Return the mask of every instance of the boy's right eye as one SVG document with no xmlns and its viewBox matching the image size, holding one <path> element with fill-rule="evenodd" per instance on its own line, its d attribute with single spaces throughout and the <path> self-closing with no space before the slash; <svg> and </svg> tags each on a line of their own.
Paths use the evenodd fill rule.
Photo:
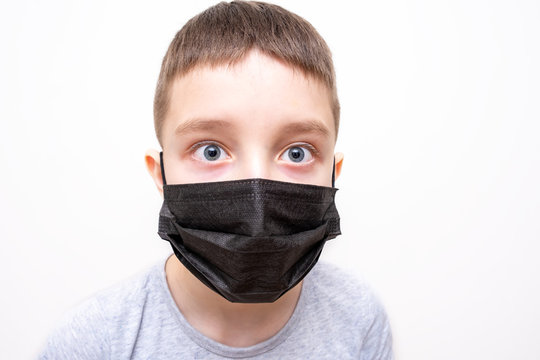
<svg viewBox="0 0 540 360">
<path fill-rule="evenodd" d="M 193 156 L 198 160 L 203 161 L 209 161 L 213 162 L 215 161 L 222 160 L 228 157 L 226 151 L 220 146 L 214 143 L 210 143 L 208 144 L 197 144 L 199 145 L 194 152 Z"/>
</svg>

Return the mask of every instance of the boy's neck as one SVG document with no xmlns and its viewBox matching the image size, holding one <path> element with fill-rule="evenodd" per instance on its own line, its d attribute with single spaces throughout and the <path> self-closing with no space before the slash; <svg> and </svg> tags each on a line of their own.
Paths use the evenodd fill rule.
<svg viewBox="0 0 540 360">
<path fill-rule="evenodd" d="M 272 303 L 246 304 L 229 302 L 206 286 L 186 269 L 173 254 L 167 261 L 165 268 L 167 283 L 176 304 L 185 318 L 193 327 L 204 335 L 216 341 L 229 346 L 238 347 L 245 347 L 257 344 L 273 336 L 283 328 L 293 313 L 300 295 L 302 282 L 289 291 L 276 301 Z"/>
</svg>

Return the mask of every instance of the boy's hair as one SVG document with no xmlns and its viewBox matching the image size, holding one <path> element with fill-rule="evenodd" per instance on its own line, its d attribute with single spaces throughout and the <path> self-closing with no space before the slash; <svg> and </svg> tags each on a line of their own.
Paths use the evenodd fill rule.
<svg viewBox="0 0 540 360">
<path fill-rule="evenodd" d="M 234 1 L 230 3 L 222 2 L 208 9 L 189 20 L 176 35 L 170 45 L 162 63 L 154 100 L 154 122 L 157 138 L 161 145 L 161 129 L 168 110 L 171 86 L 174 80 L 198 66 L 232 65 L 242 60 L 250 50 L 256 49 L 265 54 L 282 61 L 296 69 L 323 82 L 329 89 L 331 106 L 337 135 L 340 111 L 340 107 L 337 95 L 335 76 L 331 53 L 326 43 L 311 24 L 299 16 L 276 5 L 253 1 Z"/>
</svg>

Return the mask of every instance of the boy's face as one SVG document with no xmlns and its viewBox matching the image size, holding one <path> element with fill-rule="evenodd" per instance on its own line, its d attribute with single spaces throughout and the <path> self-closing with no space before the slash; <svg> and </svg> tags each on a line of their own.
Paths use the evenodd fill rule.
<svg viewBox="0 0 540 360">
<path fill-rule="evenodd" d="M 336 134 L 331 108 L 329 92 L 322 82 L 305 76 L 291 67 L 253 50 L 244 60 L 234 66 L 200 67 L 175 80 L 171 89 L 169 109 L 162 130 L 162 138 L 165 173 L 168 184 L 177 184 L 259 178 L 299 183 L 330 186 Z M 147 166 L 161 191 L 161 182 L 158 159 L 155 152 L 146 155 Z M 336 154 L 336 176 L 340 174 L 342 154 Z"/>
</svg>

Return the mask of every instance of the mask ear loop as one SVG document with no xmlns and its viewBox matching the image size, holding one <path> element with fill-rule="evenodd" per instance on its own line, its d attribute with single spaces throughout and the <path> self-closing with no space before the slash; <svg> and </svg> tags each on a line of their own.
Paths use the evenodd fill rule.
<svg viewBox="0 0 540 360">
<path fill-rule="evenodd" d="M 161 173 L 163 185 L 166 185 L 166 181 L 164 167 L 163 157 L 163 153 L 161 150 L 160 155 L 160 161 Z"/>
<path fill-rule="evenodd" d="M 332 176 L 332 187 L 335 187 L 335 156 L 333 161 Z M 162 169 L 162 173 L 163 175 L 163 171 Z"/>
</svg>

